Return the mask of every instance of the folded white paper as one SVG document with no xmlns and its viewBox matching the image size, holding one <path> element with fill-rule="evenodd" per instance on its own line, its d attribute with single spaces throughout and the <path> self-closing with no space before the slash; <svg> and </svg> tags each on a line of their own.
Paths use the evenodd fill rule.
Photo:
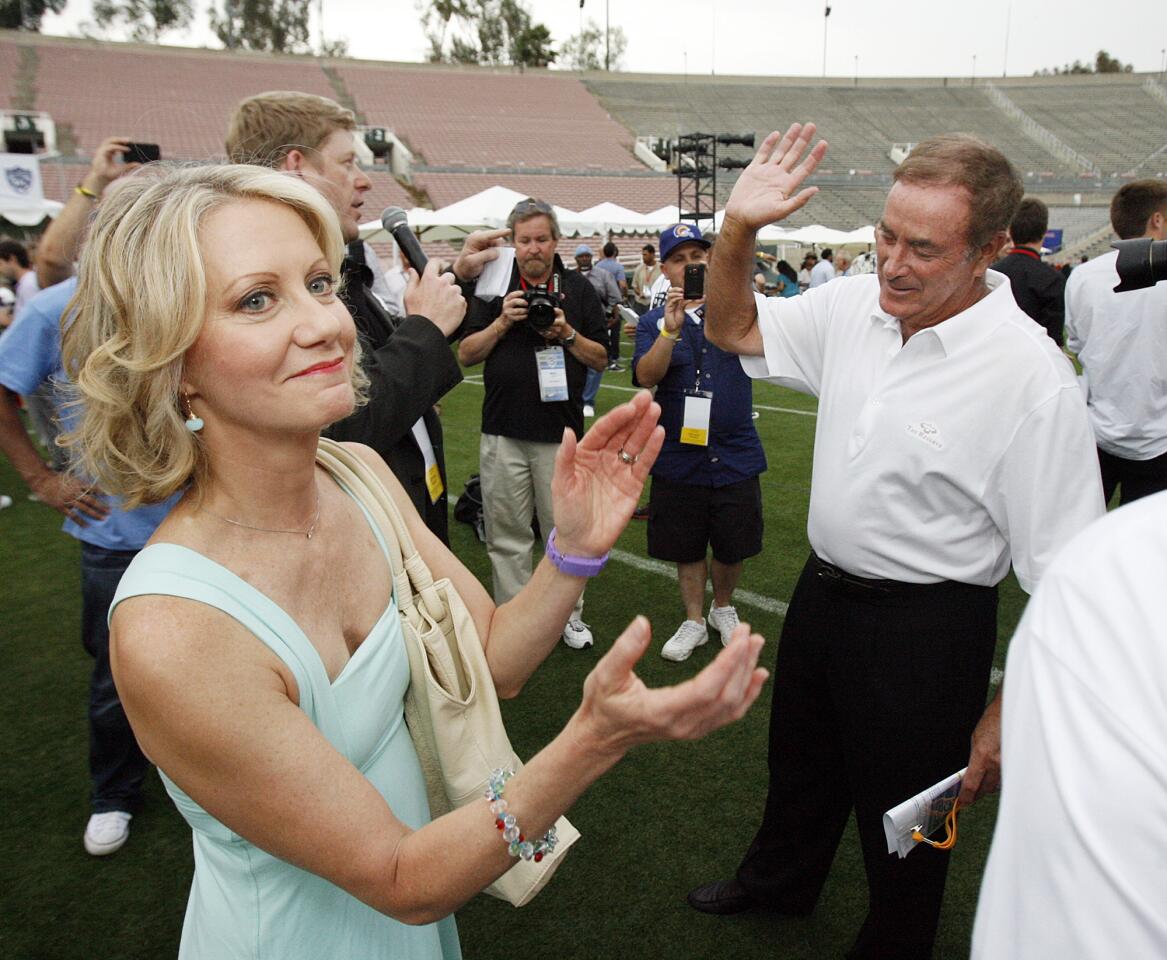
<svg viewBox="0 0 1167 960">
<path fill-rule="evenodd" d="M 499 256 L 487 263 L 478 279 L 475 290 L 476 296 L 487 301 L 505 295 L 509 286 L 515 257 L 514 247 L 501 247 L 499 251 Z"/>
<path fill-rule="evenodd" d="M 923 836 L 928 837 L 943 824 L 960 791 L 962 778 L 968 768 L 964 768 L 886 812 L 882 817 L 889 853 L 897 853 L 903 859 L 919 842 L 911 837 L 914 832 L 918 832 Z"/>
</svg>

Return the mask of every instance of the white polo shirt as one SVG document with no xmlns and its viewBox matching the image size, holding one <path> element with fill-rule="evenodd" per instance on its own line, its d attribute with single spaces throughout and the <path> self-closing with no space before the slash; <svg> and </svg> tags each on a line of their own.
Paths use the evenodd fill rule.
<svg viewBox="0 0 1167 960">
<path fill-rule="evenodd" d="M 879 309 L 877 275 L 842 278 L 792 299 L 755 296 L 766 356 L 741 359 L 746 373 L 819 396 L 808 528 L 809 544 L 820 557 L 858 576 L 921 583 L 951 580 L 980 585 L 994 585 L 1006 576 L 1011 560 L 1023 589 L 1030 592 L 1059 547 L 1104 511 L 1098 465 L 1084 403 L 1069 362 L 1041 328 L 1018 308 L 1004 275 L 988 271 L 989 294 L 967 310 L 903 341 L 899 321 Z"/>
<path fill-rule="evenodd" d="M 1004 685 L 1001 801 L 971 942 L 973 960 L 1138 960 L 1167 957 L 1167 725 L 1167 627 L 1162 597 L 1167 578 L 1167 494 L 1161 493 L 1116 510 L 1073 540 L 1058 556 L 1035 593 L 1010 644 Z"/>
<path fill-rule="evenodd" d="M 1138 291 L 1112 292 L 1119 280 L 1116 268 L 1117 251 L 1112 251 L 1072 270 L 1065 292 L 1065 335 L 1067 348 L 1076 354 L 1084 370 L 1081 380 L 1098 446 L 1109 454 L 1131 460 L 1147 460 L 1167 452 L 1167 282 Z"/>
</svg>

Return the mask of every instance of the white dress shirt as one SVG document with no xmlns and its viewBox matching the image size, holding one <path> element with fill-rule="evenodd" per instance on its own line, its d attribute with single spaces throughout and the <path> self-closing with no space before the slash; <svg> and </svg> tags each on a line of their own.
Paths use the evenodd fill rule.
<svg viewBox="0 0 1167 960">
<path fill-rule="evenodd" d="M 819 396 L 808 528 L 809 544 L 820 557 L 858 576 L 921 583 L 951 580 L 980 585 L 996 585 L 1013 565 L 1023 589 L 1031 591 L 1058 547 L 1104 511 L 1098 465 L 1084 403 L 1069 362 L 1043 330 L 1019 309 L 1004 275 L 988 271 L 989 294 L 963 312 L 903 341 L 899 321 L 879 309 L 877 275 L 844 278 L 790 299 L 755 296 L 766 356 L 741 358 L 744 371 Z"/>
<path fill-rule="evenodd" d="M 1098 446 L 1106 452 L 1128 460 L 1147 460 L 1167 452 L 1167 282 L 1142 290 L 1114 293 L 1113 288 L 1119 281 L 1115 266 L 1118 254 L 1114 250 L 1072 270 L 1065 292 L 1065 336 L 1067 348 L 1076 354 L 1084 370 L 1081 380 Z"/>
<path fill-rule="evenodd" d="M 836 277 L 836 272 L 832 262 L 827 260 L 819 260 L 811 270 L 810 274 L 809 287 L 814 288 L 825 284 Z"/>
<path fill-rule="evenodd" d="M 995 832 L 980 896 L 971 949 L 974 960 L 1127 960 L 1167 957 L 1167 747 L 1163 738 L 1167 725 L 1167 619 L 1162 616 L 1162 596 L 1167 577 L 1167 494 L 1160 493 L 1114 511 L 1072 541 L 1051 566 L 1029 605 L 1009 648 L 1003 704 L 1003 785 Z"/>
</svg>

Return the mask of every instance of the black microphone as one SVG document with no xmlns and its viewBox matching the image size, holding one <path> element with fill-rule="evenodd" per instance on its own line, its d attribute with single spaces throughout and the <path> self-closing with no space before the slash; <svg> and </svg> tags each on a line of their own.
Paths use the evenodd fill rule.
<svg viewBox="0 0 1167 960">
<path fill-rule="evenodd" d="M 424 272 L 428 259 L 410 228 L 408 224 L 406 212 L 401 207 L 386 207 L 382 214 L 381 222 L 384 229 L 390 233 L 407 260 L 419 275 Z"/>
</svg>

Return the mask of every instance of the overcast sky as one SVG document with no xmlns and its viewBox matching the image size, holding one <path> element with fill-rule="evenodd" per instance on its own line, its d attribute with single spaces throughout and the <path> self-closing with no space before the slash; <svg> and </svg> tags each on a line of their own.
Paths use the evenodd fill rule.
<svg viewBox="0 0 1167 960">
<path fill-rule="evenodd" d="M 948 0 L 831 0 L 832 14 L 824 21 L 822 0 L 811 3 L 750 0 L 609 0 L 610 23 L 622 26 L 629 40 L 623 66 L 626 70 L 658 73 L 795 75 L 821 76 L 826 22 L 826 72 L 833 76 L 894 76 L 969 76 L 975 70 L 976 76 L 1022 75 L 1078 59 L 1089 62 L 1100 48 L 1140 71 L 1163 70 L 1167 35 L 1167 3 L 1162 0 L 982 0 L 975 4 Z M 353 57 L 421 62 L 427 49 L 415 0 L 324 0 L 324 33 L 329 39 L 344 38 Z M 605 0 L 587 0 L 582 12 L 576 0 L 526 0 L 535 19 L 548 25 L 557 44 L 579 30 L 581 14 L 604 24 Z M 44 17 L 43 32 L 73 36 L 90 16 L 90 0 L 70 0 L 64 15 Z M 207 2 L 197 0 L 196 26 L 185 35 L 165 35 L 166 44 L 218 47 L 206 25 Z"/>
</svg>

